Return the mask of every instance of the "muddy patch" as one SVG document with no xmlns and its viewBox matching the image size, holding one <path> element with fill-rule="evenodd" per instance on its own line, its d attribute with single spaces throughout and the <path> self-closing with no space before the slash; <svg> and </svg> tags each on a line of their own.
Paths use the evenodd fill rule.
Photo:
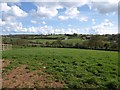
<svg viewBox="0 0 120 90">
<path fill-rule="evenodd" d="M 10 60 L 2 60 L 2 69 L 3 69 L 8 66 L 11 62 Z"/>
<path fill-rule="evenodd" d="M 48 73 L 42 72 L 44 71 L 40 69 L 38 70 L 30 71 L 27 67 L 27 65 L 20 65 L 20 66 L 15 68 L 7 73 L 3 75 L 2 80 L 3 78 L 2 82 L 3 88 L 62 88 L 64 87 L 64 83 L 58 82 L 55 79 L 52 75 L 46 74 Z M 10 61 L 4 61 L 3 67 L 5 67 L 5 66 L 10 64 Z"/>
</svg>

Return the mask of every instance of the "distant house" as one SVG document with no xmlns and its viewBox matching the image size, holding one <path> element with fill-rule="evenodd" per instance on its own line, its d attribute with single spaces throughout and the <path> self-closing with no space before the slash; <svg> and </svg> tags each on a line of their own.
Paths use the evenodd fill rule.
<svg viewBox="0 0 120 90">
<path fill-rule="evenodd" d="M 82 39 L 85 40 L 90 40 L 91 38 L 91 36 L 82 36 Z"/>
<path fill-rule="evenodd" d="M 65 40 L 68 40 L 68 37 L 65 37 Z"/>
<path fill-rule="evenodd" d="M 91 36 L 86 36 L 86 39 L 89 40 L 91 39 Z"/>
</svg>

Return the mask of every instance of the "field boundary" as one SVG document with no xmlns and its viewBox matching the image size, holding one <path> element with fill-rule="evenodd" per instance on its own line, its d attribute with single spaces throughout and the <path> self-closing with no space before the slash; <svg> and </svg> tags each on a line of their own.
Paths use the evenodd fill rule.
<svg viewBox="0 0 120 90">
<path fill-rule="evenodd" d="M 0 50 L 8 50 L 12 49 L 12 44 L 0 44 Z"/>
</svg>

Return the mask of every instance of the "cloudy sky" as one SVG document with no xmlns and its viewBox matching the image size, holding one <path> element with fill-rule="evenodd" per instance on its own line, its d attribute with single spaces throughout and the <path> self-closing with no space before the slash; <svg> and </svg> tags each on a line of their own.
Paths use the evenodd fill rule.
<svg viewBox="0 0 120 90">
<path fill-rule="evenodd" d="M 19 0 L 14 0 L 18 2 L 4 2 L 0 3 L 0 27 L 1 32 L 0 34 L 49 34 L 53 33 L 58 34 L 66 34 L 64 33 L 70 34 L 74 33 L 85 34 L 114 34 L 118 33 L 118 0 L 72 0 L 68 0 L 71 1 L 71 2 L 59 0 L 57 2 L 53 2 L 57 0 L 52 0 L 52 2 L 37 2 L 37 0 L 32 0 L 35 2 L 27 2 L 31 0 L 27 0 L 26 2 L 22 2 Z"/>
</svg>

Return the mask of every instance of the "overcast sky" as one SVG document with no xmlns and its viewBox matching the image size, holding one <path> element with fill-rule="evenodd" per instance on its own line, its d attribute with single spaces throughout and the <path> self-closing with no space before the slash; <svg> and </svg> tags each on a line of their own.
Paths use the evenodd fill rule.
<svg viewBox="0 0 120 90">
<path fill-rule="evenodd" d="M 120 0 L 103 0 L 103 3 L 102 0 L 76 0 L 77 2 L 74 2 L 75 0 L 71 0 L 72 2 L 22 2 L 19 0 L 15 0 L 19 2 L 12 2 L 6 3 L 8 2 L 0 3 L 0 21 L 1 31 L 2 31 L 0 34 L 49 34 L 53 33 L 58 34 L 66 34 L 64 33 L 70 34 L 74 33 L 85 34 L 114 34 L 118 33 L 118 1 Z M 58 0 L 61 1 L 63 0 Z M 36 0 L 32 0 L 34 1 Z M 54 1 L 56 0 L 52 0 Z"/>
</svg>

